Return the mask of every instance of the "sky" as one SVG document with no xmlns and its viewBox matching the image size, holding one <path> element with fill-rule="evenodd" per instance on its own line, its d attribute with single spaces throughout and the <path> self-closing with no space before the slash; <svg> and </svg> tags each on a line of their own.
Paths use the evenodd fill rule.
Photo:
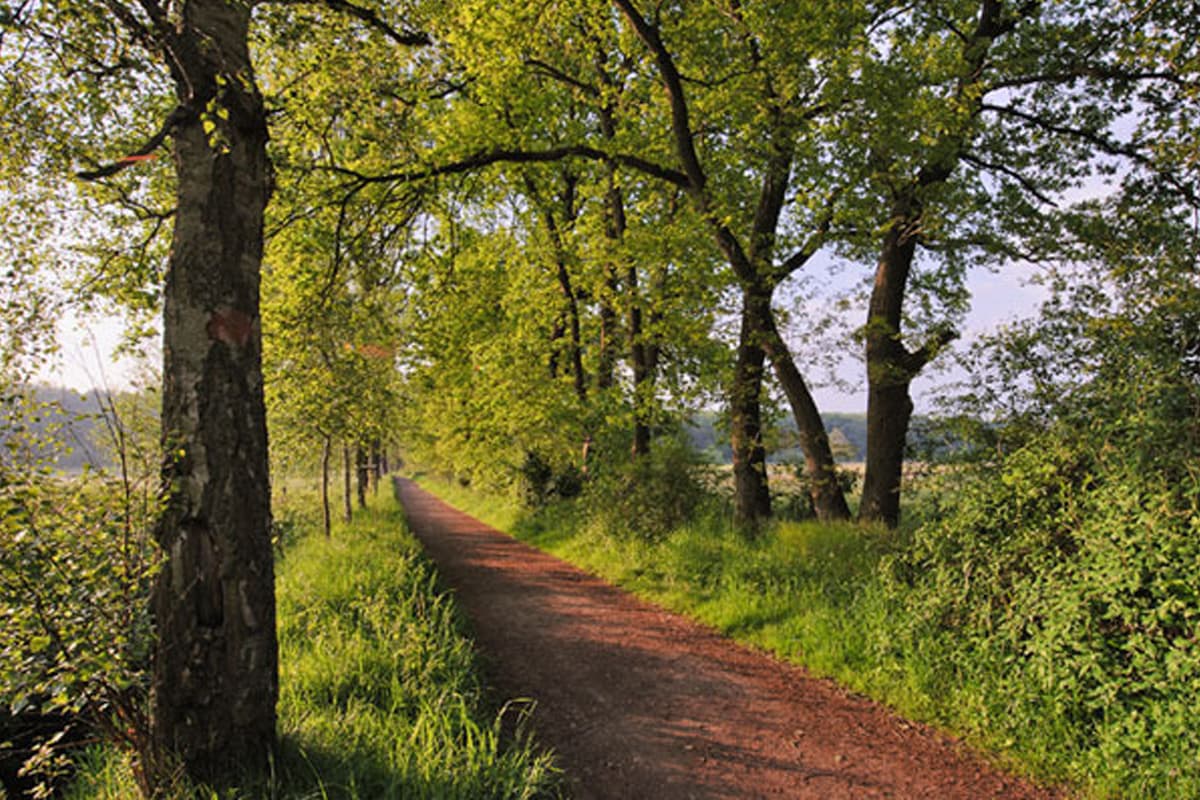
<svg viewBox="0 0 1200 800">
<path fill-rule="evenodd" d="M 61 350 L 56 357 L 44 363 L 37 376 L 37 380 L 83 392 L 104 388 L 116 391 L 132 388 L 142 368 L 133 358 L 117 356 L 124 324 L 120 317 L 109 315 L 82 317 L 69 311 L 57 323 L 58 342 Z"/>
</svg>

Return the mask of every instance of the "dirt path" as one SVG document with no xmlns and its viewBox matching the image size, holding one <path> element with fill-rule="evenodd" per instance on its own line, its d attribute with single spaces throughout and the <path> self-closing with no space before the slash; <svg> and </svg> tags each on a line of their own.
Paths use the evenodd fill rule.
<svg viewBox="0 0 1200 800">
<path fill-rule="evenodd" d="M 577 798 L 672 800 L 688 798 L 930 798 L 935 800 L 997 798 L 1048 798 L 1060 796 L 1000 773 L 957 743 L 794 667 L 727 641 L 706 628 L 639 600 L 563 562 L 523 544 L 446 505 L 409 481 L 400 479 L 397 487 L 412 527 L 471 621 L 474 635 L 489 664 L 489 677 L 502 697 L 535 698 L 534 724 L 539 740 L 556 751 Z"/>
</svg>

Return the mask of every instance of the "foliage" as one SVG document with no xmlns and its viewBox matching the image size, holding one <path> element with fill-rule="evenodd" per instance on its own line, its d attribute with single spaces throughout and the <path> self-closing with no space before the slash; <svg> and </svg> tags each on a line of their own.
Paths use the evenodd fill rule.
<svg viewBox="0 0 1200 800">
<path fill-rule="evenodd" d="M 103 417 L 111 430 L 120 468 L 112 473 L 87 471 L 74 477 L 54 473 L 32 461 L 0 462 L 0 625 L 6 632 L 0 651 L 0 701 L 19 719 L 26 714 L 57 714 L 70 727 L 85 725 L 107 739 L 131 750 L 143 746 L 147 732 L 145 712 L 151 632 L 147 592 L 157 563 L 150 532 L 157 510 L 157 449 L 138 450 L 135 433 L 112 406 Z M 29 773 L 43 778 L 40 791 L 45 791 L 64 764 L 56 742 L 68 743 L 61 732 L 47 740 L 27 766 Z M 28 413 L 10 418 L 3 436 L 10 456 L 20 453 L 21 430 L 12 430 L 14 420 L 28 419 Z M 39 438 L 26 451 L 53 458 L 53 444 Z"/>
<path fill-rule="evenodd" d="M 783 462 L 788 465 L 790 474 L 787 479 L 774 481 L 772 491 L 777 500 L 773 501 L 773 507 L 778 518 L 786 520 L 799 520 L 815 518 L 817 513 L 813 507 L 813 482 L 805 464 Z M 834 479 L 840 491 L 847 495 L 851 493 L 859 482 L 860 473 L 857 469 L 838 466 L 834 472 Z"/>
<path fill-rule="evenodd" d="M 553 466 L 534 451 L 529 451 L 520 467 L 518 484 L 524 506 L 531 508 L 540 508 L 555 499 L 570 499 L 580 495 L 584 475 L 579 468 L 569 465 L 556 472 Z"/>
<path fill-rule="evenodd" d="M 696 453 L 683 441 L 662 436 L 649 456 L 626 461 L 611 456 L 605 461 L 591 467 L 579 503 L 580 518 L 596 532 L 608 537 L 654 541 L 664 537 L 715 502 L 706 491 L 702 466 Z"/>
<path fill-rule="evenodd" d="M 1200 599 L 1194 579 L 1200 569 L 1200 476 L 1194 472 L 1177 479 L 1143 469 L 1140 454 L 1095 444 L 1064 428 L 1035 438 L 994 468 L 976 468 L 967 476 L 955 476 L 955 501 L 944 519 L 923 526 L 911 550 L 892 564 L 894 600 L 910 608 L 903 649 L 934 638 L 944 650 L 948 668 L 967 676 L 1005 665 L 992 676 L 994 694 L 976 710 L 979 728 L 1000 727 L 1021 739 L 1021 725 L 1007 720 L 1034 719 L 1059 731 L 1079 749 L 1077 769 L 1102 786 L 1118 773 L 1126 791 L 1153 796 L 1186 796 L 1200 788 L 1200 765 L 1191 756 L 1200 747 L 1194 714 L 1200 683 Z"/>
<path fill-rule="evenodd" d="M 939 476 L 944 497 L 938 515 L 918 530 L 912 549 L 891 563 L 892 592 L 914 612 L 904 628 L 905 647 L 937 641 L 951 669 L 962 675 L 988 674 L 994 693 L 983 698 L 976 711 L 980 726 L 1002 726 L 1017 740 L 1030 736 L 1009 719 L 1038 719 L 1077 745 L 1072 770 L 1113 794 L 1192 796 L 1200 789 L 1195 710 L 1200 684 L 1200 594 L 1196 589 L 1200 566 L 1200 378 L 1195 331 L 1200 330 L 1200 293 L 1195 282 L 1195 232 L 1166 209 L 1142 197 L 1142 208 L 1126 204 L 1069 219 L 1085 247 L 1104 258 L 1084 275 L 1058 271 L 1040 320 L 997 336 L 967 407 L 992 411 L 984 443 L 967 465 L 951 466 Z"/>
</svg>

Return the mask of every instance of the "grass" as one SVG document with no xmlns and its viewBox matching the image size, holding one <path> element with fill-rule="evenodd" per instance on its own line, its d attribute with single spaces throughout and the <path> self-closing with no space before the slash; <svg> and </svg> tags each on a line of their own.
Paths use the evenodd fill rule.
<svg viewBox="0 0 1200 800">
<path fill-rule="evenodd" d="M 436 575 L 407 531 L 395 499 L 382 497 L 374 508 L 358 512 L 353 524 L 336 526 L 330 540 L 321 536 L 313 502 L 292 495 L 276 513 L 284 523 L 284 552 L 276 567 L 280 658 L 280 753 L 271 777 L 264 783 L 224 793 L 225 798 L 279 798 L 283 800 L 433 800 L 553 797 L 559 782 L 551 761 L 522 731 L 522 707 L 492 705 L 480 682 L 475 652 L 449 596 L 438 590 Z M 123 800 L 137 795 L 127 758 L 110 751 L 91 751 L 84 760 L 70 800 Z M 180 796 L 216 797 L 216 793 L 190 790 Z"/>
</svg>

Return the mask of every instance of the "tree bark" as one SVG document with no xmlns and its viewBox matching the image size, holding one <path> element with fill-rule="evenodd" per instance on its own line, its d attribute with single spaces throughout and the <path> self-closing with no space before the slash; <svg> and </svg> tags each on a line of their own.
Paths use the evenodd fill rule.
<svg viewBox="0 0 1200 800">
<path fill-rule="evenodd" d="M 859 520 L 882 522 L 891 527 L 898 525 L 900 514 L 900 498 L 905 444 L 913 407 L 909 391 L 912 380 L 936 352 L 957 334 L 949 330 L 940 332 L 931 343 L 915 352 L 908 351 L 901 339 L 902 308 L 906 285 L 915 254 L 917 225 L 920 218 L 919 204 L 912 197 L 899 199 L 894 209 L 893 222 L 885 236 L 870 300 L 866 337 L 868 392 L 866 469 L 859 513 Z"/>
<path fill-rule="evenodd" d="M 364 509 L 368 506 L 366 501 L 369 479 L 369 470 L 367 450 L 360 444 L 355 446 L 355 458 L 357 485 L 357 498 L 360 509 Z"/>
<path fill-rule="evenodd" d="M 382 464 L 382 445 L 379 437 L 374 437 L 371 443 L 371 470 L 372 490 L 373 494 L 377 495 L 383 473 Z"/>
<path fill-rule="evenodd" d="M 633 378 L 633 394 L 634 432 L 630 455 L 635 460 L 650 454 L 652 433 L 648 418 L 647 407 L 651 399 L 655 376 L 655 365 L 652 361 L 652 348 L 644 342 L 643 316 L 639 294 L 639 284 L 637 268 L 631 265 L 627 269 L 626 289 L 629 294 L 629 305 L 627 331 L 630 360 Z"/>
<path fill-rule="evenodd" d="M 613 309 L 611 299 L 618 290 L 616 279 L 610 270 L 606 270 L 605 287 L 599 300 L 599 338 L 596 371 L 596 388 L 603 393 L 612 388 L 615 382 L 615 369 L 618 356 L 616 346 L 618 339 L 618 316 Z"/>
<path fill-rule="evenodd" d="M 734 483 L 734 510 L 736 524 L 751 533 L 762 520 L 771 515 L 771 505 L 766 468 L 766 454 L 762 439 L 760 398 L 765 352 L 761 345 L 764 334 L 761 316 L 756 313 L 764 298 L 753 296 L 760 290 L 756 287 L 743 288 L 741 324 L 733 381 L 729 394 Z"/>
<path fill-rule="evenodd" d="M 164 288 L 164 364 L 162 417 L 166 505 L 155 532 L 166 559 L 154 585 L 152 601 L 157 640 L 153 663 L 151 748 L 146 763 L 150 784 L 162 787 L 176 765 L 194 780 L 222 787 L 248 772 L 266 770 L 275 739 L 278 676 L 267 437 L 262 387 L 259 294 L 264 210 L 270 194 L 271 168 L 266 154 L 267 130 L 262 100 L 254 85 L 247 43 L 250 12 L 247 4 L 213 0 L 192 0 L 183 5 L 180 22 L 163 41 L 183 113 L 173 129 L 177 208 Z M 205 131 L 202 116 L 212 102 L 223 111 L 213 136 Z"/>
<path fill-rule="evenodd" d="M 544 202 L 533 178 L 526 175 L 526 186 L 529 193 L 541 207 L 541 217 L 549 235 L 554 253 L 556 277 L 560 291 L 566 303 L 566 307 L 556 322 L 551 341 L 556 341 L 570 331 L 569 356 L 574 392 L 581 403 L 587 400 L 586 374 L 583 365 L 583 348 L 578 298 L 568 270 L 567 253 L 559 223 L 550 204 Z M 568 229 L 573 225 L 577 215 L 575 196 L 575 177 L 564 169 L 563 174 L 563 190 L 559 199 L 562 206 L 562 225 Z M 556 379 L 558 371 L 558 355 L 556 351 L 551 358 L 551 377 Z"/>
</svg>

